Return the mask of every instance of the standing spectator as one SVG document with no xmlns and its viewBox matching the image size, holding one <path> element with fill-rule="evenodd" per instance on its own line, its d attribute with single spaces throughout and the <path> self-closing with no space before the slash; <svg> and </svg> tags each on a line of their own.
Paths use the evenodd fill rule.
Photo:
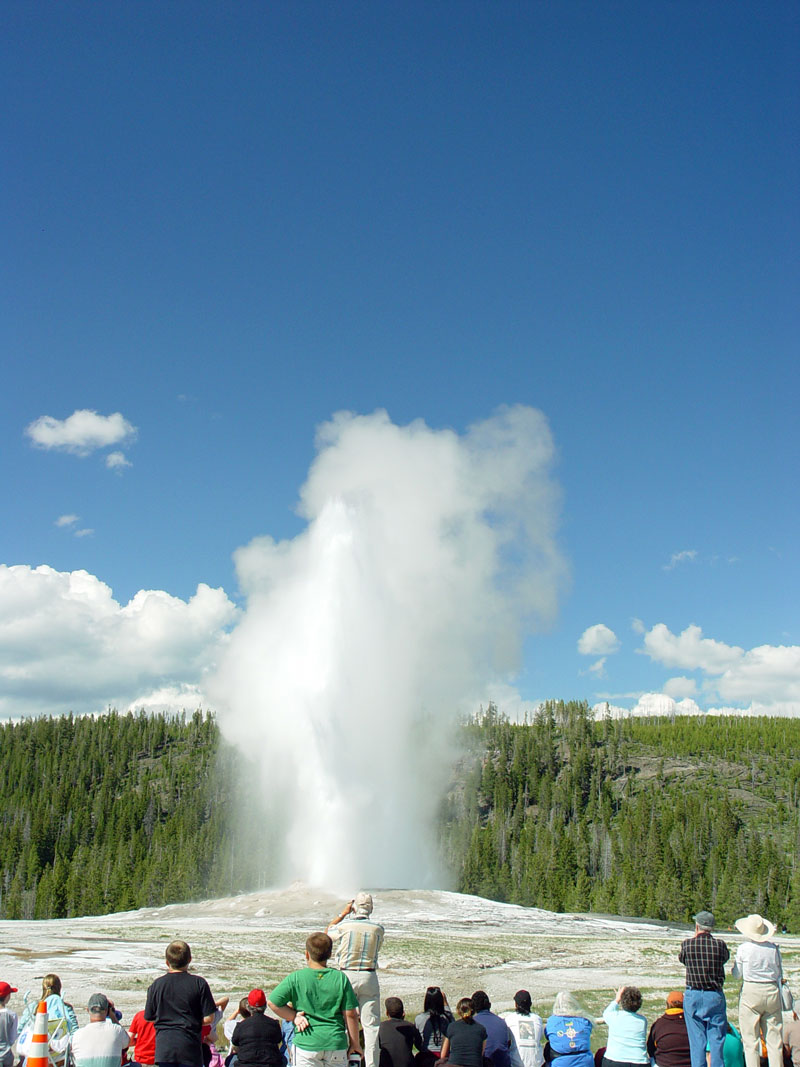
<svg viewBox="0 0 800 1067">
<path fill-rule="evenodd" d="M 17 988 L 2 980 L 0 984 L 0 1067 L 12 1067 L 14 1061 L 13 1046 L 17 1039 L 18 1031 L 18 1018 L 16 1013 L 8 1009 L 8 1004 L 13 993 L 18 992 Z"/>
<path fill-rule="evenodd" d="M 484 1055 L 493 1067 L 510 1067 L 510 1056 L 511 1034 L 505 1021 L 491 1011 L 491 1004 L 485 991 L 480 990 L 473 993 L 471 998 L 475 1011 L 475 1021 L 483 1026 L 487 1032 L 486 1046 Z"/>
<path fill-rule="evenodd" d="M 783 1059 L 781 985 L 783 976 L 781 954 L 778 947 L 771 939 L 775 932 L 775 925 L 757 914 L 752 914 L 736 921 L 735 925 L 746 939 L 738 946 L 731 976 L 743 979 L 739 1003 L 739 1021 L 746 1067 L 759 1067 L 761 1031 L 764 1028 L 769 1067 L 782 1067 Z"/>
<path fill-rule="evenodd" d="M 530 993 L 526 990 L 520 990 L 514 996 L 515 1010 L 504 1013 L 501 1017 L 507 1024 L 512 1036 L 510 1052 L 512 1067 L 541 1067 L 543 1060 L 543 1019 L 532 1011 L 532 1001 Z"/>
<path fill-rule="evenodd" d="M 251 1014 L 237 1024 L 232 1034 L 231 1041 L 241 1067 L 283 1067 L 285 1061 L 281 1049 L 283 1037 L 280 1023 L 276 1019 L 266 1016 L 265 1012 L 267 1004 L 266 994 L 260 989 L 252 989 L 248 995 L 248 1007 Z"/>
<path fill-rule="evenodd" d="M 695 914 L 695 936 L 683 940 L 678 958 L 686 966 L 686 991 L 684 997 L 684 1011 L 690 1047 L 692 1067 L 705 1067 L 706 1044 L 710 1050 L 710 1067 L 723 1067 L 723 1047 L 725 1039 L 727 1019 L 723 985 L 725 977 L 724 966 L 730 955 L 725 942 L 712 936 L 711 931 L 715 925 L 714 915 L 706 910 Z"/>
<path fill-rule="evenodd" d="M 440 1058 L 443 1041 L 447 1034 L 449 1025 L 453 1020 L 453 1015 L 447 1005 L 446 997 L 439 986 L 429 986 L 426 991 L 423 1006 L 423 1012 L 415 1017 L 414 1023 L 421 1036 L 422 1042 L 421 1050 L 422 1060 L 429 1064 Z"/>
<path fill-rule="evenodd" d="M 414 1060 L 414 1048 L 422 1049 L 422 1039 L 415 1025 L 405 1021 L 403 1000 L 396 997 L 388 997 L 385 1003 L 387 1019 L 379 1024 L 379 1059 L 380 1067 L 412 1067 Z"/>
<path fill-rule="evenodd" d="M 451 1067 L 484 1067 L 484 1058 L 487 1041 L 487 1032 L 484 1026 L 476 1021 L 474 1004 L 471 998 L 463 998 L 455 1005 L 458 1017 L 448 1028 L 448 1033 L 443 1042 L 441 1059 L 448 1061 Z"/>
<path fill-rule="evenodd" d="M 184 1067 L 203 1067 L 202 1028 L 204 1024 L 211 1024 L 217 1009 L 210 989 L 205 979 L 188 971 L 192 957 L 189 944 L 178 939 L 168 945 L 165 955 L 168 971 L 151 984 L 148 990 L 144 1012 L 145 1019 L 154 1023 L 156 1032 L 156 1064 L 178 1064 Z"/>
<path fill-rule="evenodd" d="M 348 1051 L 362 1055 L 358 1030 L 358 1003 L 348 977 L 342 972 L 326 965 L 332 953 L 332 941 L 326 933 L 314 933 L 307 938 L 305 954 L 307 967 L 293 972 L 281 981 L 272 992 L 268 1005 L 277 1016 L 294 1024 L 295 1030 L 293 1047 L 294 1067 L 344 1067 Z"/>
<path fill-rule="evenodd" d="M 683 1008 L 683 992 L 673 991 L 667 995 L 665 1013 L 656 1019 L 650 1029 L 647 1041 L 647 1051 L 658 1067 L 691 1067 L 691 1055 Z"/>
<path fill-rule="evenodd" d="M 545 1039 L 544 1058 L 546 1062 L 565 1056 L 569 1056 L 569 1067 L 594 1067 L 594 1060 L 591 1050 L 591 1036 L 593 1024 L 574 996 L 569 991 L 562 991 L 557 995 L 553 1007 L 553 1014 L 545 1021 Z"/>
<path fill-rule="evenodd" d="M 639 1067 L 650 1062 L 646 1045 L 647 1025 L 646 1018 L 638 1012 L 642 1002 L 641 992 L 635 987 L 619 987 L 614 999 L 603 1012 L 603 1018 L 608 1028 L 608 1039 L 603 1062 L 606 1067 Z"/>
<path fill-rule="evenodd" d="M 156 1034 L 154 1024 L 144 1018 L 144 1010 L 140 1010 L 134 1015 L 128 1030 L 130 1039 L 133 1044 L 133 1051 L 132 1062 L 140 1067 L 152 1067 L 156 1064 L 155 1055 Z"/>
<path fill-rule="evenodd" d="M 364 1049 L 365 1067 L 378 1067 L 378 1030 L 380 1022 L 380 992 L 377 974 L 378 954 L 384 938 L 384 927 L 370 919 L 373 909 L 373 898 L 369 893 L 361 891 L 328 925 L 327 932 L 335 944 L 336 966 L 347 975 L 356 995 L 360 1020 L 364 1035 Z"/>
</svg>

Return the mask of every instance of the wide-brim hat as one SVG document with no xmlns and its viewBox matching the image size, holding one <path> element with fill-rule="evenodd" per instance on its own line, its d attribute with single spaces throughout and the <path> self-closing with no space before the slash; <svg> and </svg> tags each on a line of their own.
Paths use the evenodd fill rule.
<svg viewBox="0 0 800 1067">
<path fill-rule="evenodd" d="M 770 940 L 776 931 L 776 926 L 758 914 L 752 914 L 735 921 L 734 925 L 744 936 L 750 940 L 758 942 Z"/>
</svg>

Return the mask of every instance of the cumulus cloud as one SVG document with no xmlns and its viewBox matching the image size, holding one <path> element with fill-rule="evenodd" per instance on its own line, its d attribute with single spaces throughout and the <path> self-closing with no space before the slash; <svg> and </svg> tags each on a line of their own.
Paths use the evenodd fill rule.
<svg viewBox="0 0 800 1067">
<path fill-rule="evenodd" d="M 86 456 L 99 449 L 113 446 L 135 439 L 137 429 L 119 412 L 104 416 L 93 410 L 79 409 L 62 421 L 49 415 L 40 416 L 26 427 L 25 433 L 35 446 L 47 450 L 58 450 L 81 456 Z"/>
<path fill-rule="evenodd" d="M 678 699 L 691 697 L 695 697 L 697 693 L 697 683 L 695 679 L 682 676 L 670 678 L 663 687 L 663 692 L 670 697 Z"/>
<path fill-rule="evenodd" d="M 122 451 L 113 451 L 106 456 L 105 462 L 106 468 L 120 472 L 122 469 L 133 466 Z"/>
<path fill-rule="evenodd" d="M 186 691 L 194 707 L 207 669 L 215 661 L 227 638 L 227 628 L 236 620 L 236 609 L 223 590 L 201 585 L 187 602 L 162 591 L 139 591 L 128 604 L 120 605 L 113 597 L 111 588 L 87 571 L 59 572 L 48 566 L 0 566 L 0 715 L 9 716 L 101 711 L 110 705 L 122 708 L 151 702 L 152 693 Z"/>
<path fill-rule="evenodd" d="M 602 623 L 598 623 L 586 629 L 580 637 L 577 644 L 578 652 L 584 655 L 605 656 L 615 653 L 620 648 L 620 642 L 613 630 Z"/>
<path fill-rule="evenodd" d="M 720 700 L 727 705 L 745 705 L 747 709 L 776 707 L 775 714 L 800 714 L 800 646 L 778 646 L 762 645 L 749 650 L 704 637 L 699 626 L 691 625 L 677 635 L 672 633 L 665 624 L 658 624 L 645 634 L 643 652 L 653 660 L 665 666 L 700 671 L 704 676 L 701 694 L 708 705 Z M 693 695 L 688 690 L 689 678 L 676 678 L 667 685 L 683 687 L 685 696 Z"/>
<path fill-rule="evenodd" d="M 673 634 L 664 623 L 659 623 L 646 633 L 644 639 L 644 651 L 651 659 L 669 667 L 676 667 L 686 669 L 700 669 L 713 674 L 720 673 L 744 656 L 743 650 L 702 636 L 702 629 L 696 625 L 690 625 L 679 635 Z"/>
<path fill-rule="evenodd" d="M 685 550 L 673 553 L 668 563 L 663 565 L 663 570 L 671 570 L 681 563 L 690 562 L 695 562 L 698 554 L 694 548 L 690 550 Z"/>
</svg>

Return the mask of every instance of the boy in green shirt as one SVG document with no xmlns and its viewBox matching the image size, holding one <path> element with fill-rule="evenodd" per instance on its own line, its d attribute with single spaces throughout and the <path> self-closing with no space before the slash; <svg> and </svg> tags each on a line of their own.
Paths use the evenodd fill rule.
<svg viewBox="0 0 800 1067">
<path fill-rule="evenodd" d="M 314 933 L 307 939 L 305 953 L 307 967 L 293 972 L 281 981 L 272 992 L 268 1006 L 277 1016 L 294 1024 L 295 1067 L 344 1067 L 348 1051 L 363 1055 L 359 1040 L 357 1000 L 348 978 L 340 971 L 326 967 L 332 952 L 332 940 L 326 933 Z"/>
</svg>

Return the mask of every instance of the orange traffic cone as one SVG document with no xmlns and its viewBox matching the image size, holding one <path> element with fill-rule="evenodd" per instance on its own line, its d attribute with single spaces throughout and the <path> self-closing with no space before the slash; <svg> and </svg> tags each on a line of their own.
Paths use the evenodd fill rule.
<svg viewBox="0 0 800 1067">
<path fill-rule="evenodd" d="M 49 1060 L 48 1053 L 49 1044 L 47 1003 L 43 1000 L 38 1003 L 31 1040 L 31 1051 L 27 1058 L 27 1067 L 48 1067 Z"/>
</svg>

